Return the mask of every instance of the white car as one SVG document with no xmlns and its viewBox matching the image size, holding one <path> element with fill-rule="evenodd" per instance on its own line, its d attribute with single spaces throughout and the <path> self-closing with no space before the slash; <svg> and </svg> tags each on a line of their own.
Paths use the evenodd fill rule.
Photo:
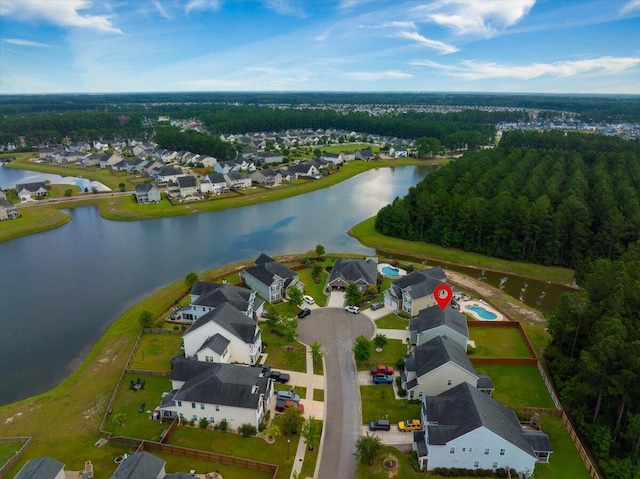
<svg viewBox="0 0 640 479">
<path fill-rule="evenodd" d="M 303 298 L 304 302 L 305 302 L 308 304 L 315 304 L 315 301 L 313 297 L 306 295 L 304 295 Z"/>
<path fill-rule="evenodd" d="M 354 314 L 358 314 L 360 310 L 359 311 L 359 307 L 352 305 L 350 305 L 345 308 L 347 312 L 353 313 Z"/>
</svg>

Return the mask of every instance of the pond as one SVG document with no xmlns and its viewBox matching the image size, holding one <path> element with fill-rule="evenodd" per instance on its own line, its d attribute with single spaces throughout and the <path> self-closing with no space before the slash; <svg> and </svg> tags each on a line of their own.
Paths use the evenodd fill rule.
<svg viewBox="0 0 640 479">
<path fill-rule="evenodd" d="M 64 177 L 56 174 L 42 173 L 26 170 L 10 168 L 5 168 L 1 165 L 5 164 L 0 162 L 0 189 L 4 189 L 15 188 L 16 184 L 24 183 L 48 181 L 53 184 L 64 184 L 77 186 L 83 190 L 91 191 L 94 187 L 100 192 L 107 192 L 112 190 L 100 182 L 77 177 L 67 176 Z"/>
</svg>

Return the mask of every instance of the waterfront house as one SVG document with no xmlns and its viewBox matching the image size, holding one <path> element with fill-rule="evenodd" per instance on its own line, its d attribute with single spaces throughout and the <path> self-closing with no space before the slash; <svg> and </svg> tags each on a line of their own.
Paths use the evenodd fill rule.
<svg viewBox="0 0 640 479">
<path fill-rule="evenodd" d="M 315 178 L 319 173 L 318 168 L 314 165 L 307 161 L 308 162 L 302 162 L 298 164 L 287 167 L 287 172 L 288 172 L 297 179 L 301 177 Z"/>
<path fill-rule="evenodd" d="M 370 149 L 364 149 L 362 150 L 356 150 L 354 156 L 356 160 L 360 160 L 369 161 L 375 159 L 375 156 Z"/>
<path fill-rule="evenodd" d="M 377 283 L 377 258 L 371 257 L 366 259 L 351 259 L 339 258 L 334 264 L 329 278 L 326 285 L 326 291 L 337 290 L 344 290 L 351 283 L 355 283 L 361 291 L 365 291 L 369 286 L 375 286 Z"/>
<path fill-rule="evenodd" d="M 410 319 L 409 324 L 410 344 L 419 346 L 429 341 L 438 336 L 446 336 L 457 343 L 466 350 L 469 337 L 468 325 L 465 315 L 449 306 L 443 309 L 436 305 L 421 310 L 417 317 Z"/>
<path fill-rule="evenodd" d="M 160 190 L 156 185 L 149 182 L 144 183 L 136 184 L 135 189 L 135 195 L 137 203 L 141 204 L 156 203 L 160 202 L 161 200 Z"/>
<path fill-rule="evenodd" d="M 413 448 L 417 453 L 421 467 L 431 471 L 437 468 L 496 469 L 500 468 L 515 469 L 518 473 L 528 477 L 533 474 L 536 462 L 548 462 L 552 449 L 547 435 L 537 430 L 529 430 L 521 425 L 514 412 L 467 383 L 463 383 L 436 396 L 423 396 L 422 413 L 423 430 L 414 432 Z"/>
<path fill-rule="evenodd" d="M 250 175 L 252 182 L 265 186 L 274 186 L 278 185 L 282 183 L 282 175 L 279 171 L 275 171 L 270 169 L 262 169 L 254 172 Z"/>
<path fill-rule="evenodd" d="M 234 190 L 238 190 L 250 188 L 252 185 L 252 181 L 251 176 L 245 175 L 235 171 L 232 171 L 224 175 L 226 182 L 227 188 Z"/>
<path fill-rule="evenodd" d="M 251 319 L 255 313 L 257 316 L 261 315 L 264 305 L 264 301 L 256 297 L 256 293 L 248 289 L 225 283 L 212 283 L 197 281 L 193 285 L 190 292 L 191 298 L 190 304 L 182 309 L 181 316 L 182 320 L 189 321 L 194 321 L 206 313 L 211 311 L 224 303 L 230 303 L 238 310 Z"/>
<path fill-rule="evenodd" d="M 18 209 L 14 204 L 10 202 L 5 199 L 0 199 L 0 221 L 15 219 L 19 217 L 20 213 Z"/>
<path fill-rule="evenodd" d="M 446 277 L 440 266 L 421 271 L 417 271 L 403 277 L 393 282 L 390 287 L 384 293 L 384 302 L 393 308 L 405 312 L 411 316 L 415 316 L 423 309 L 436 304 L 433 294 L 433 290 L 438 286 L 446 282 Z"/>
<path fill-rule="evenodd" d="M 178 177 L 184 174 L 182 169 L 177 167 L 169 167 L 165 166 L 156 171 L 152 175 L 156 182 L 159 186 L 166 185 L 170 182 L 176 182 Z"/>
<path fill-rule="evenodd" d="M 181 176 L 177 178 L 177 182 L 179 190 L 179 194 L 180 198 L 185 198 L 197 195 L 198 191 L 198 186 L 195 177 L 191 176 Z"/>
<path fill-rule="evenodd" d="M 229 191 L 224 175 L 217 173 L 215 174 L 209 174 L 204 177 L 200 182 L 200 188 L 202 193 L 211 193 L 216 194 L 225 193 Z"/>
<path fill-rule="evenodd" d="M 16 184 L 15 190 L 20 199 L 24 201 L 32 197 L 40 197 L 48 195 L 48 191 L 44 182 L 33 182 L 31 183 Z"/>
<path fill-rule="evenodd" d="M 286 295 L 286 293 L 292 286 L 304 292 L 304 284 L 300 282 L 298 273 L 292 270 L 281 263 L 262 253 L 256 260 L 254 266 L 241 271 L 240 276 L 248 287 L 270 303 L 282 300 Z"/>
</svg>

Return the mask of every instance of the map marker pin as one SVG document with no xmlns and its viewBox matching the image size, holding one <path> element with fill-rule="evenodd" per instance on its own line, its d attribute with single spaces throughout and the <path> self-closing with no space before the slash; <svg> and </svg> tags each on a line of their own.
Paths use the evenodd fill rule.
<svg viewBox="0 0 640 479">
<path fill-rule="evenodd" d="M 435 300 L 441 309 L 444 310 L 450 302 L 453 296 L 453 292 L 450 286 L 445 284 L 441 284 L 434 288 L 433 295 Z"/>
</svg>

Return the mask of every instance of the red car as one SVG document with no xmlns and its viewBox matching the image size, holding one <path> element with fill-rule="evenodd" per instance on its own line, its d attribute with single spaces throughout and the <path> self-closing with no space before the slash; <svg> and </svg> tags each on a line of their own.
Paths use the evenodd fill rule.
<svg viewBox="0 0 640 479">
<path fill-rule="evenodd" d="M 279 398 L 276 403 L 276 407 L 275 408 L 277 412 L 283 412 L 286 408 L 291 407 L 297 407 L 300 411 L 300 412 L 304 413 L 304 405 L 295 402 L 295 401 L 291 400 L 287 400 L 280 398 Z"/>
<path fill-rule="evenodd" d="M 370 373 L 373 376 L 379 373 L 387 375 L 393 375 L 394 371 L 393 367 L 389 366 L 382 365 L 378 365 L 371 368 Z"/>
</svg>

